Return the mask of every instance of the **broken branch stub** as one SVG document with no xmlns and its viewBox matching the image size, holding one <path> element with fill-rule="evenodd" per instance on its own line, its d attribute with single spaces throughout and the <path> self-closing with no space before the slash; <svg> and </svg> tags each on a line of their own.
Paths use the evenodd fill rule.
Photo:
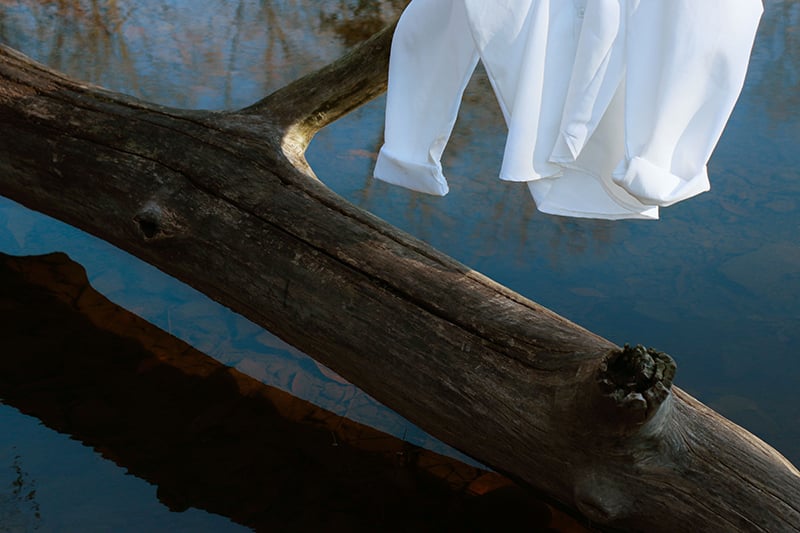
<svg viewBox="0 0 800 533">
<path fill-rule="evenodd" d="M 601 401 L 602 411 L 608 416 L 604 423 L 611 423 L 615 420 L 632 431 L 653 418 L 670 394 L 670 390 L 676 371 L 676 362 L 665 353 L 638 345 L 632 347 L 627 344 L 621 349 L 608 354 L 599 366 L 597 380 L 601 393 Z"/>
</svg>

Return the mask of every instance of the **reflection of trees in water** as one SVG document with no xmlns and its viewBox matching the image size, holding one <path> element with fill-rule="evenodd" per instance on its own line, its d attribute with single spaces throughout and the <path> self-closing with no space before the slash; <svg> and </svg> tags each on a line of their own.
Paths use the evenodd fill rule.
<svg viewBox="0 0 800 533">
<path fill-rule="evenodd" d="M 102 3 L 95 0 L 42 0 L 36 1 L 0 0 L 2 21 L 0 25 L 0 41 L 19 48 L 36 59 L 54 68 L 74 73 L 76 64 L 83 63 L 79 70 L 85 79 L 102 79 L 109 58 L 115 58 L 117 71 L 115 77 L 132 81 L 131 63 L 125 40 L 117 38 L 131 13 L 127 3 L 114 0 Z M 86 57 L 92 57 L 93 61 L 86 61 Z"/>
<path fill-rule="evenodd" d="M 379 30 L 389 22 L 398 16 L 410 0 L 339 0 L 335 2 L 327 2 L 320 10 L 320 26 L 332 28 L 343 44 L 348 47 L 352 46 L 368 38 Z"/>
<path fill-rule="evenodd" d="M 0 40 L 57 69 L 111 88 L 161 103 L 187 107 L 228 108 L 246 105 L 299 76 L 332 61 L 349 46 L 368 36 L 367 32 L 392 21 L 407 2 L 401 0 L 316 2 L 309 0 L 268 1 L 264 0 L 179 0 L 159 1 L 109 0 L 0 0 Z"/>
<path fill-rule="evenodd" d="M 764 15 L 759 29 L 757 52 L 754 56 L 749 75 L 771 119 L 782 122 L 796 115 L 800 105 L 800 2 L 793 0 L 766 2 Z"/>
</svg>

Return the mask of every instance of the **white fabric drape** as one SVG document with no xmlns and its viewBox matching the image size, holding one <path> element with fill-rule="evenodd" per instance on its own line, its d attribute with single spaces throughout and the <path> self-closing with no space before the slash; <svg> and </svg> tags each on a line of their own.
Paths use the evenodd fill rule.
<svg viewBox="0 0 800 533">
<path fill-rule="evenodd" d="M 480 59 L 484 65 L 509 128 L 500 179 L 526 182 L 539 210 L 556 215 L 610 219 L 658 217 L 658 206 L 667 206 L 709 189 L 706 166 L 741 91 L 755 34 L 763 8 L 759 0 L 412 0 L 399 20 L 391 50 L 384 144 L 379 154 L 374 173 L 376 178 L 428 194 L 443 195 L 449 191 L 440 160 L 453 127 L 464 89 Z"/>
</svg>

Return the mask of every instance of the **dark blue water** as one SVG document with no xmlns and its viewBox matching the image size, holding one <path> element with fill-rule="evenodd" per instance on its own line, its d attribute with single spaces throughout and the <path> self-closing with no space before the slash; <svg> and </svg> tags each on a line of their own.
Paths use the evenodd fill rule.
<svg viewBox="0 0 800 533">
<path fill-rule="evenodd" d="M 322 180 L 347 199 L 428 242 L 471 267 L 617 343 L 643 343 L 670 353 L 678 362 L 677 384 L 777 448 L 797 465 L 800 460 L 800 167 L 800 3 L 768 0 L 753 56 L 747 85 L 710 164 L 712 191 L 662 211 L 661 221 L 597 221 L 561 218 L 537 213 L 525 187 L 497 180 L 506 130 L 486 79 L 479 72 L 471 83 L 443 162 L 452 192 L 444 198 L 428 198 L 369 178 L 382 133 L 383 99 L 378 99 L 320 132 L 309 149 L 308 160 Z M 0 41 L 70 75 L 166 105 L 220 109 L 243 107 L 292 79 L 337 57 L 350 43 L 394 17 L 404 2 L 289 2 L 198 0 L 89 2 L 0 1 Z M 86 267 L 92 284 L 108 297 L 226 364 L 334 410 L 427 446 L 443 448 L 430 437 L 272 335 L 142 262 L 73 228 L 0 199 L 0 252 L 23 255 L 63 250 Z M 197 511 L 170 513 L 155 500 L 155 489 L 128 476 L 87 448 L 40 426 L 37 422 L 0 403 L 0 510 L 48 530 L 206 530 L 238 529 L 220 518 Z M 26 484 L 36 486 L 38 508 L 14 504 L 10 487 L 22 469 Z M 89 501 L 104 510 L 94 523 L 78 510 Z M 146 516 L 146 528 L 123 519 Z M 68 498 L 77 492 L 87 495 L 78 501 Z"/>
</svg>

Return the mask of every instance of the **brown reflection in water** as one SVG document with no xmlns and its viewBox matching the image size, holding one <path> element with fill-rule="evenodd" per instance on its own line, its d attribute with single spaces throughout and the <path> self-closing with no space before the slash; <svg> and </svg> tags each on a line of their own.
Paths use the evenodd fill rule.
<svg viewBox="0 0 800 533">
<path fill-rule="evenodd" d="M 337 36 L 346 47 L 351 47 L 365 40 L 387 25 L 387 21 L 397 17 L 402 10 L 407 6 L 410 0 L 356 0 L 354 5 L 352 0 L 339 0 L 335 2 L 327 2 L 325 8 L 320 10 L 320 27 L 331 27 Z"/>
<path fill-rule="evenodd" d="M 409 0 L 341 0 L 326 2 L 307 0 L 287 0 L 280 2 L 261 0 L 188 0 L 165 2 L 151 0 L 0 0 L 0 40 L 68 75 L 162 104 L 193 108 L 229 109 L 249 104 L 304 74 L 321 67 L 340 56 L 346 48 L 355 45 L 397 18 Z"/>
<path fill-rule="evenodd" d="M 800 106 L 800 6 L 798 2 L 780 1 L 767 5 L 760 25 L 758 39 L 763 42 L 755 67 L 750 70 L 757 70 L 749 75 L 757 81 L 757 91 L 770 119 L 777 123 L 783 123 L 797 116 L 797 111 Z"/>
<path fill-rule="evenodd" d="M 0 332 L 4 344 L 0 361 L 0 397 L 8 404 L 42 420 L 45 425 L 80 440 L 135 475 L 157 485 L 159 499 L 175 512 L 192 506 L 223 515 L 257 530 L 393 531 L 415 529 L 425 531 L 458 530 L 466 531 L 499 530 L 552 531 L 585 531 L 571 519 L 541 503 L 503 477 L 414 446 L 370 428 L 327 412 L 223 365 L 113 303 L 92 289 L 82 267 L 60 253 L 36 257 L 0 256 Z"/>
</svg>

